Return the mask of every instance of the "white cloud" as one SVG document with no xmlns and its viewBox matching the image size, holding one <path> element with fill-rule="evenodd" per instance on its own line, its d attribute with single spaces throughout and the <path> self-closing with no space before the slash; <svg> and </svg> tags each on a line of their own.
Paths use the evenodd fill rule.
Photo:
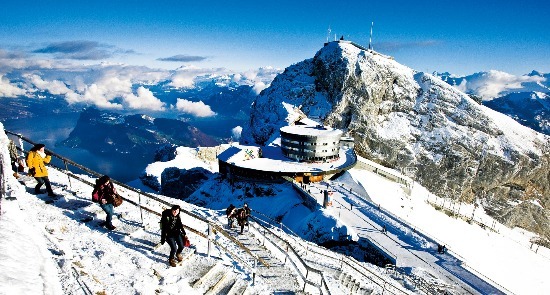
<svg viewBox="0 0 550 295">
<path fill-rule="evenodd" d="M 0 97 L 16 97 L 20 95 L 25 95 L 26 91 L 25 90 L 20 88 L 15 85 L 11 84 L 9 80 L 0 75 Z"/>
<path fill-rule="evenodd" d="M 54 95 L 61 95 L 71 93 L 75 93 L 67 87 L 66 84 L 61 81 L 57 80 L 49 81 L 43 80 L 40 76 L 36 75 L 28 75 L 26 76 L 25 76 L 34 86 L 40 90 L 45 90 L 49 92 Z"/>
<path fill-rule="evenodd" d="M 153 93 L 148 89 L 142 86 L 137 89 L 137 96 L 132 93 L 125 95 L 123 99 L 126 106 L 133 110 L 142 110 L 157 111 L 161 111 L 165 110 L 165 104 L 155 97 Z"/>
<path fill-rule="evenodd" d="M 211 110 L 210 106 L 209 106 L 205 104 L 201 101 L 197 102 L 193 102 L 185 99 L 182 99 L 178 98 L 177 101 L 176 105 L 176 109 L 181 112 L 192 115 L 196 117 L 210 117 L 216 115 L 216 113 Z"/>
<path fill-rule="evenodd" d="M 194 80 L 197 76 L 202 75 L 209 73 L 208 70 L 191 66 L 185 66 L 180 68 L 175 72 L 171 78 L 171 83 L 168 84 L 173 87 L 182 88 L 190 88 L 194 86 Z"/>
<path fill-rule="evenodd" d="M 454 87 L 464 92 L 470 92 L 481 96 L 485 100 L 489 100 L 503 95 L 511 91 L 521 89 L 525 86 L 521 84 L 530 82 L 534 83 L 546 81 L 544 77 L 536 76 L 517 76 L 504 72 L 492 70 L 491 71 L 466 77 L 465 81 Z"/>
<path fill-rule="evenodd" d="M 109 109 L 113 109 L 122 110 L 123 106 L 120 104 L 111 102 L 109 98 L 106 95 L 104 87 L 100 86 L 96 84 L 92 84 L 89 86 L 87 86 L 85 91 L 82 96 L 78 96 L 72 97 L 75 101 L 67 101 L 70 103 L 82 102 L 91 103 L 100 108 Z M 66 98 L 69 99 L 69 97 Z"/>
<path fill-rule="evenodd" d="M 258 95 L 260 92 L 266 88 L 267 88 L 267 85 L 265 83 L 261 82 L 256 82 L 253 87 L 252 89 L 255 94 Z"/>
<path fill-rule="evenodd" d="M 237 141 L 241 139 L 240 138 L 242 133 L 243 128 L 240 126 L 235 126 L 231 131 L 232 136 L 233 140 Z"/>
</svg>

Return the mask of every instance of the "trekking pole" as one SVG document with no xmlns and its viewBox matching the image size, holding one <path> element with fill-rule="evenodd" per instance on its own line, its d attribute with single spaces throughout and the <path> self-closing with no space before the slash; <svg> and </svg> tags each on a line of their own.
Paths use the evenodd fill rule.
<svg viewBox="0 0 550 295">
<path fill-rule="evenodd" d="M 71 179 L 69 175 L 70 171 L 69 173 L 67 162 L 66 160 L 63 160 L 63 162 L 65 166 L 66 173 L 69 181 L 69 187 L 72 191 L 72 186 Z"/>
</svg>

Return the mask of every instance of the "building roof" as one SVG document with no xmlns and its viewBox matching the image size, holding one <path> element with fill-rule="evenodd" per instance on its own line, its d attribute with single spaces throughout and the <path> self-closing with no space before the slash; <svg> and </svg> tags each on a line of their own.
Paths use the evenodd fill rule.
<svg viewBox="0 0 550 295">
<path fill-rule="evenodd" d="M 340 136 L 344 133 L 340 130 L 320 125 L 313 126 L 309 125 L 294 125 L 292 126 L 285 126 L 279 129 L 281 132 L 299 135 L 308 136 L 315 136 L 313 137 L 322 136 Z"/>
</svg>

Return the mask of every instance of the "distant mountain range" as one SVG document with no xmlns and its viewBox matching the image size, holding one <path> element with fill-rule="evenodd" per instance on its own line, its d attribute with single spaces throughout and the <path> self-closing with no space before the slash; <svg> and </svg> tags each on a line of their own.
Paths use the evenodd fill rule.
<svg viewBox="0 0 550 295">
<path fill-rule="evenodd" d="M 539 132 L 550 135 L 550 74 L 533 71 L 529 74 L 518 77 L 506 73 L 495 71 L 481 72 L 466 76 L 459 77 L 448 73 L 433 73 L 444 81 L 458 89 L 470 95 L 475 99 L 482 102 L 482 104 L 492 109 L 505 114 L 512 118 L 521 124 Z"/>
<path fill-rule="evenodd" d="M 545 134 L 550 135 L 550 93 L 534 92 L 519 92 L 517 93 L 510 93 L 504 96 L 488 101 L 483 102 L 484 105 L 492 109 L 507 115 L 523 125 L 529 127 L 534 130 Z"/>
<path fill-rule="evenodd" d="M 209 136 L 190 124 L 177 119 L 153 118 L 143 115 L 134 115 L 124 116 L 116 113 L 101 111 L 95 108 L 88 108 L 83 110 L 74 129 L 66 140 L 62 141 L 60 145 L 68 147 L 85 149 L 93 153 L 128 154 L 138 157 L 147 157 L 152 159 L 156 150 L 166 144 L 191 147 L 206 146 L 214 146 L 220 143 L 217 140 Z"/>
</svg>

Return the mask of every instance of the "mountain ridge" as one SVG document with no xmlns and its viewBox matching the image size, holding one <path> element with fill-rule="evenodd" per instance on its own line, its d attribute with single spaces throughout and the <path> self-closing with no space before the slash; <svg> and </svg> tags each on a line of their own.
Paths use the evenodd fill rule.
<svg viewBox="0 0 550 295">
<path fill-rule="evenodd" d="M 316 53 L 315 57 L 290 66 L 272 82 L 270 87 L 261 92 L 252 107 L 250 124 L 244 129 L 242 142 L 264 144 L 277 134 L 279 127 L 293 124 L 300 112 L 306 115 L 316 117 L 326 125 L 342 129 L 350 133 L 355 139 L 356 152 L 360 155 L 395 169 L 402 170 L 412 167 L 413 177 L 430 190 L 457 200 L 472 202 L 482 202 L 492 208 L 494 217 L 511 226 L 520 226 L 550 237 L 548 209 L 541 213 L 539 207 L 531 206 L 527 200 L 539 200 L 543 208 L 550 207 L 550 138 L 521 125 L 511 119 L 478 104 L 467 95 L 454 88 L 437 77 L 411 69 L 392 60 L 343 42 L 331 42 Z M 541 217 L 534 223 L 516 217 L 525 214 L 525 208 L 508 204 L 509 200 L 517 200 Z"/>
</svg>

